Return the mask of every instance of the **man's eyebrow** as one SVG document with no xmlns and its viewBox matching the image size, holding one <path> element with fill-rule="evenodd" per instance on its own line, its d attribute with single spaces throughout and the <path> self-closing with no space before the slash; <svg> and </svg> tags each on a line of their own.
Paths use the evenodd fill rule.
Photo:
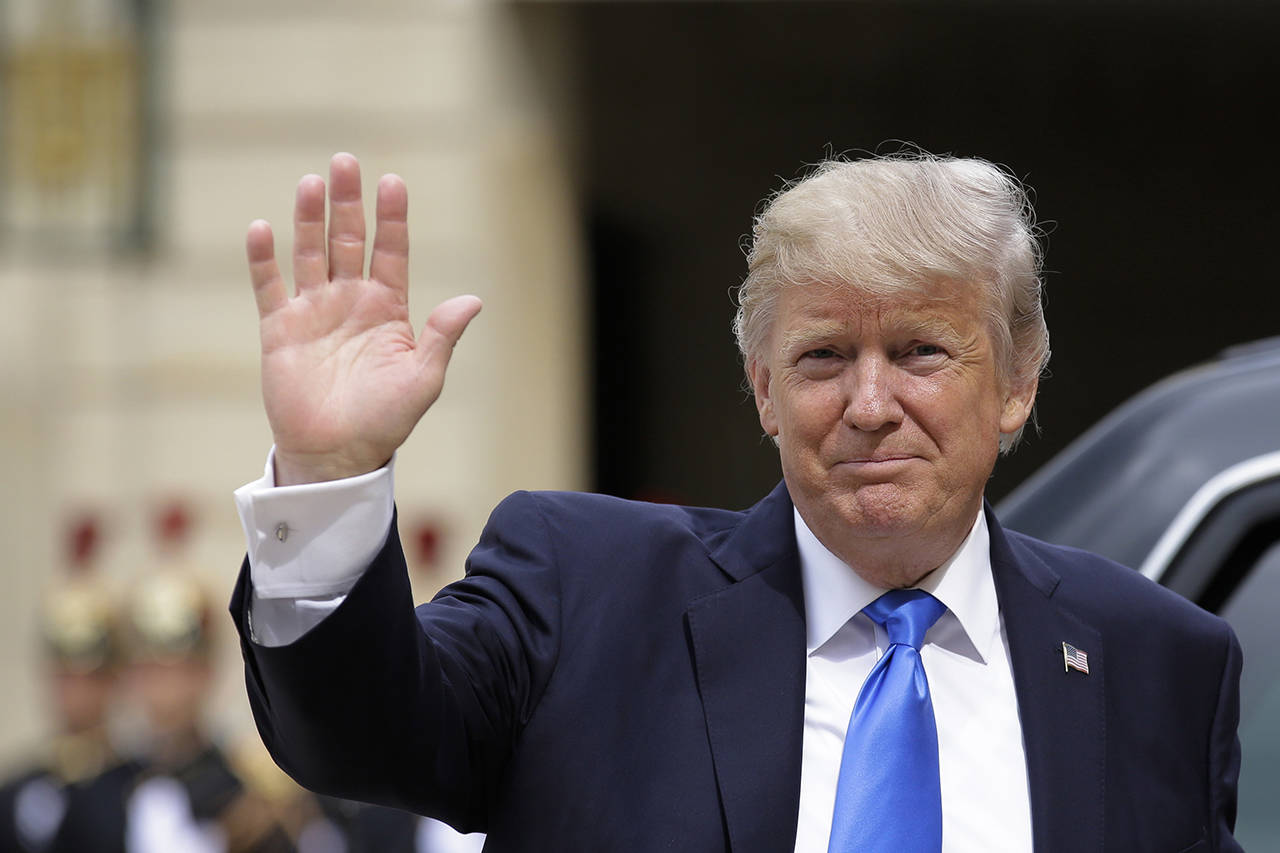
<svg viewBox="0 0 1280 853">
<path fill-rule="evenodd" d="M 917 318 L 908 323 L 903 323 L 903 328 L 918 334 L 945 339 L 957 339 L 963 337 L 962 332 L 953 324 L 941 316 L 934 315 L 923 318 Z"/>
<path fill-rule="evenodd" d="M 896 315 L 890 313 L 884 319 L 884 325 L 915 336 L 919 335 L 944 340 L 957 340 L 965 335 L 943 316 L 910 314 Z M 782 332 L 780 339 L 780 352 L 792 352 L 832 340 L 848 333 L 848 325 L 838 321 L 816 321 Z"/>
<path fill-rule="evenodd" d="M 783 332 L 780 343 L 780 350 L 786 352 L 805 347 L 837 337 L 847 332 L 847 325 L 839 322 L 830 321 L 818 323 L 809 324 Z"/>
</svg>

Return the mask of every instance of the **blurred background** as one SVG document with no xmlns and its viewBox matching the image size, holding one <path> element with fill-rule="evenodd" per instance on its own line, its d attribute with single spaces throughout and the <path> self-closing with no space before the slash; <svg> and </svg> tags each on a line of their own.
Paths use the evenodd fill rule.
<svg viewBox="0 0 1280 853">
<path fill-rule="evenodd" d="M 142 577 L 180 567 L 215 600 L 209 726 L 229 739 L 253 736 L 231 627 L 223 612 L 244 545 L 229 493 L 259 475 L 270 441 L 258 393 L 256 315 L 243 264 L 243 230 L 257 216 L 272 220 L 285 258 L 295 182 L 341 149 L 360 156 L 368 188 L 383 171 L 399 172 L 410 185 L 415 323 L 442 297 L 476 292 L 487 304 L 456 354 L 444 396 L 400 455 L 396 477 L 401 524 L 420 598 L 456 576 L 491 507 L 513 488 L 584 488 L 640 498 L 744 507 L 777 482 L 777 455 L 759 430 L 729 329 L 732 290 L 744 274 L 742 247 L 760 200 L 824 156 L 916 144 L 932 152 L 982 156 L 1005 165 L 1033 188 L 1047 247 L 1047 312 L 1055 353 L 1038 404 L 1043 432 L 998 466 L 989 496 L 998 499 L 1112 407 L 1152 381 L 1237 343 L 1277 334 L 1276 245 L 1280 175 L 1272 148 L 1280 6 L 1234 0 L 1187 2 L 576 2 L 256 0 L 3 0 L 0 78 L 0 439 L 5 557 L 0 605 L 0 765 L 17 761 L 49 733 L 38 602 L 68 575 L 94 576 L 125 602 Z M 115 723 L 125 740 L 144 730 L 126 706 Z"/>
</svg>

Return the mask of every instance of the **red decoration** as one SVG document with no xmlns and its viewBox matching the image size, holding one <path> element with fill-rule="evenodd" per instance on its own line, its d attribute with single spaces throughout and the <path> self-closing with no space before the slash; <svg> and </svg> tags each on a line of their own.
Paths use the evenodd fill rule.
<svg viewBox="0 0 1280 853">
<path fill-rule="evenodd" d="M 163 547 L 175 547 L 184 543 L 189 536 L 191 528 L 191 515 L 182 499 L 172 498 L 160 506 L 155 516 L 154 523 L 154 534 L 159 544 Z"/>
<path fill-rule="evenodd" d="M 425 520 L 416 524 L 413 529 L 411 539 L 414 545 L 415 566 L 424 571 L 433 571 L 439 567 L 444 535 L 439 524 L 435 521 Z"/>
<path fill-rule="evenodd" d="M 96 514 L 86 511 L 74 517 L 69 526 L 67 536 L 67 545 L 70 571 L 74 574 L 88 574 L 92 569 L 92 561 L 96 557 L 101 539 L 100 522 Z"/>
</svg>

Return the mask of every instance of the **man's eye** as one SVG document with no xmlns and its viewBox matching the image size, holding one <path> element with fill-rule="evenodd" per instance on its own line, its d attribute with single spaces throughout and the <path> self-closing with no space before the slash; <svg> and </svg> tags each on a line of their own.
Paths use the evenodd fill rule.
<svg viewBox="0 0 1280 853">
<path fill-rule="evenodd" d="M 810 350 L 803 355 L 807 358 L 826 359 L 833 358 L 836 354 L 833 350 L 826 348 L 820 348 L 818 349 Z"/>
<path fill-rule="evenodd" d="M 925 344 L 921 344 L 912 348 L 908 354 L 919 357 L 929 357 L 943 354 L 944 350 L 940 347 L 936 345 Z"/>
</svg>

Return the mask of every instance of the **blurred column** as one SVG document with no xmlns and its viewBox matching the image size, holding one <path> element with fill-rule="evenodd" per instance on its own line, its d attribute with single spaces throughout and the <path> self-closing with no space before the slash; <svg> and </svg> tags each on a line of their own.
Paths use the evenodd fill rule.
<svg viewBox="0 0 1280 853">
<path fill-rule="evenodd" d="M 529 73 L 528 40 L 512 26 L 512 7 L 487 0 L 390 0 L 370 6 L 314 0 L 173 0 L 162 5 L 143 0 L 7 0 L 3 73 L 5 128 L 0 163 L 0 461 L 6 486 L 0 501 L 0 533 L 7 551 L 0 573 L 0 684 L 18 698 L 33 690 L 34 627 L 26 613 L 45 575 L 57 570 L 59 532 L 69 513 L 85 508 L 102 511 L 104 572 L 123 582 L 159 561 L 150 519 L 158 505 L 179 500 L 194 521 L 182 555 L 211 587 L 228 593 L 244 546 L 229 492 L 259 474 L 270 440 L 258 387 L 257 318 L 242 259 L 245 227 L 257 216 L 272 220 L 287 276 L 294 187 L 301 174 L 325 171 L 332 152 L 349 150 L 361 158 L 370 213 L 373 184 L 382 172 L 397 171 L 409 183 L 412 254 L 411 315 L 419 329 L 433 304 L 456 293 L 478 293 L 487 307 L 457 350 L 443 398 L 401 454 L 397 478 L 401 517 L 430 526 L 434 571 L 414 576 L 419 598 L 457 575 L 492 506 L 513 488 L 583 488 L 587 469 L 579 235 L 570 154 L 545 88 Z M 251 732 L 235 645 L 226 630 L 219 642 L 214 722 Z M 0 763 L 42 728 L 37 701 L 0 703 Z"/>
</svg>

